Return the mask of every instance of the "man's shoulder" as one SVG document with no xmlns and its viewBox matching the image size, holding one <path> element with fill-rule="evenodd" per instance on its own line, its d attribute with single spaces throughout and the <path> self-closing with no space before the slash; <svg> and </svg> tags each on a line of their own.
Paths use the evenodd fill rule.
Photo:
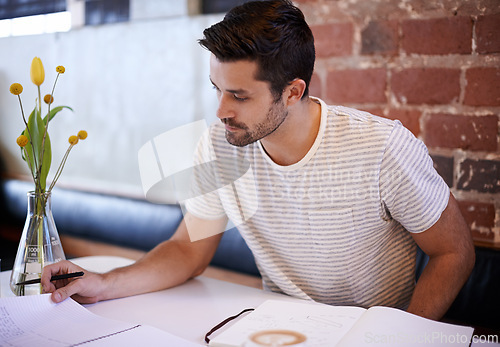
<svg viewBox="0 0 500 347">
<path fill-rule="evenodd" d="M 400 121 L 384 118 L 365 111 L 343 106 L 331 105 L 327 107 L 327 137 L 336 142 L 342 141 L 359 145 L 363 144 L 367 146 L 371 146 L 377 143 L 384 147 L 387 143 L 387 140 L 394 134 L 404 131 L 404 128 Z"/>
<path fill-rule="evenodd" d="M 336 105 L 328 105 L 328 115 L 332 117 L 338 121 L 344 122 L 349 122 L 354 124 L 365 125 L 379 126 L 385 128 L 392 128 L 396 126 L 400 126 L 402 124 L 397 120 L 393 120 L 386 118 L 364 111 L 344 106 Z"/>
</svg>

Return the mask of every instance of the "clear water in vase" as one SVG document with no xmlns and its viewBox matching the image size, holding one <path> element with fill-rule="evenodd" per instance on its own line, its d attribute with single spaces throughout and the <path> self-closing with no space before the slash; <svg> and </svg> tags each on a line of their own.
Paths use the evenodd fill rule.
<svg viewBox="0 0 500 347">
<path fill-rule="evenodd" d="M 41 294 L 42 288 L 40 284 L 22 285 L 17 285 L 17 283 L 28 280 L 40 278 L 44 266 L 66 259 L 64 253 L 59 237 L 52 214 L 51 207 L 51 193 L 42 193 L 28 192 L 28 211 L 26 221 L 20 241 L 10 280 L 10 287 L 13 293 L 18 296 Z"/>
</svg>

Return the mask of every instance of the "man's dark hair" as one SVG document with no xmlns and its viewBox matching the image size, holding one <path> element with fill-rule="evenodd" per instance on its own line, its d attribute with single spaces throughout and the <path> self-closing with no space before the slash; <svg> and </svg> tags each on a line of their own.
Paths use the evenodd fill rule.
<svg viewBox="0 0 500 347">
<path fill-rule="evenodd" d="M 232 9 L 227 13 L 222 21 L 204 30 L 204 39 L 198 40 L 200 44 L 214 54 L 217 59 L 222 62 L 232 62 L 240 60 L 257 61 L 258 67 L 257 80 L 270 82 L 270 90 L 276 100 L 280 98 L 286 86 L 296 78 L 303 79 L 307 85 L 303 97 L 307 97 L 315 59 L 314 39 L 311 31 L 305 20 L 303 13 L 288 0 L 271 1 L 253 1 L 245 3 Z"/>
</svg>

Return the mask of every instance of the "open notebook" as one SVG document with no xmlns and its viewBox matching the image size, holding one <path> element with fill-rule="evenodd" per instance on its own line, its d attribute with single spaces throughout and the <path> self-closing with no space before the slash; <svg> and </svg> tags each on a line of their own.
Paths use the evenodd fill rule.
<svg viewBox="0 0 500 347">
<path fill-rule="evenodd" d="M 473 328 L 454 325 L 438 322 L 420 317 L 397 309 L 385 307 L 374 307 L 367 309 L 356 307 L 336 306 L 307 302 L 296 302 L 269 300 L 262 304 L 254 311 L 242 318 L 210 341 L 210 347 L 225 347 L 242 346 L 250 335 L 258 331 L 283 329 L 297 332 L 306 336 L 306 347 L 343 346 L 351 347 L 356 346 L 469 346 L 473 332 Z"/>
<path fill-rule="evenodd" d="M 71 299 L 67 299 L 61 303 L 55 305 L 50 298 L 50 294 L 32 296 L 0 298 L 0 346 L 22 347 L 27 346 L 47 347 L 70 346 L 162 346 L 191 347 L 199 345 L 183 339 L 162 330 L 149 326 L 124 322 L 101 317 L 91 312 Z"/>
</svg>

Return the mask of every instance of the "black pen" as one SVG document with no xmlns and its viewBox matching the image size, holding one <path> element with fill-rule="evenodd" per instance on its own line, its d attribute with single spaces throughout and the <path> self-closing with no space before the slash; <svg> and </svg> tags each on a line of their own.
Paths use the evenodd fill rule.
<svg viewBox="0 0 500 347">
<path fill-rule="evenodd" d="M 80 272 L 68 273 L 67 274 L 55 275 L 51 277 L 50 281 L 53 281 L 58 280 L 71 278 L 83 276 L 85 272 L 81 271 Z M 41 279 L 39 277 L 38 279 L 34 279 L 21 282 L 20 282 L 15 285 L 26 285 L 40 283 Z"/>
</svg>

